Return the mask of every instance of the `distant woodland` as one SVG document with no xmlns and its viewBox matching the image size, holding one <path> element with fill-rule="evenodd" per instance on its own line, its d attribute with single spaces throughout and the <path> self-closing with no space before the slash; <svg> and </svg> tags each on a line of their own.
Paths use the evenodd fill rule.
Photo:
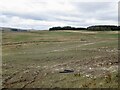
<svg viewBox="0 0 120 90">
<path fill-rule="evenodd" d="M 69 26 L 59 27 L 61 26 L 49 28 L 49 31 L 64 30 L 83 30 L 96 31 L 119 31 L 120 30 L 120 26 L 110 25 L 96 25 L 94 26 L 90 26 L 86 28 L 82 27 L 77 28 L 79 27 L 73 27 Z"/>
</svg>

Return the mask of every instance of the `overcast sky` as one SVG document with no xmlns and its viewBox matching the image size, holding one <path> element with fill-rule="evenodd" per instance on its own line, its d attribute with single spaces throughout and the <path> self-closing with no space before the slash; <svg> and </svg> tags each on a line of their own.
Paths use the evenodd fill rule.
<svg viewBox="0 0 120 90">
<path fill-rule="evenodd" d="M 89 3 L 88 0 L 0 0 L 0 27 L 11 27 L 20 28 L 39 29 L 47 29 L 54 26 L 74 26 L 79 27 L 83 26 L 84 27 L 92 25 L 99 25 L 103 24 L 108 25 L 117 25 L 118 23 L 118 0 L 106 0 L 106 2 L 102 2 L 105 0 L 97 0 L 97 2 L 94 1 L 96 0 L 89 0 Z"/>
</svg>

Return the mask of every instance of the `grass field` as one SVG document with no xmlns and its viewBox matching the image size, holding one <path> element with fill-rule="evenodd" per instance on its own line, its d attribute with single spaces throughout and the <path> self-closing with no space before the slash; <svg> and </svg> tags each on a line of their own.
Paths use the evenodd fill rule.
<svg viewBox="0 0 120 90">
<path fill-rule="evenodd" d="M 3 79 L 3 87 L 8 88 L 89 88 L 117 88 L 118 86 L 118 36 L 118 32 L 94 31 L 95 32 L 81 31 L 31 31 L 29 32 L 3 32 L 2 35 L 3 36 L 2 41 L 2 53 L 3 62 L 2 69 L 3 75 L 2 73 Z M 75 72 L 67 73 L 61 73 L 59 72 L 66 70 L 72 70 Z"/>
</svg>

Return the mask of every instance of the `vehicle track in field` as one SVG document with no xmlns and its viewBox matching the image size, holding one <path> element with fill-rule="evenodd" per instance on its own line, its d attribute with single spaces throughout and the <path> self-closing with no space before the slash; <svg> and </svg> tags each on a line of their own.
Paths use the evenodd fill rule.
<svg viewBox="0 0 120 90">
<path fill-rule="evenodd" d="M 40 73 L 40 71 L 36 71 L 36 73 L 33 78 L 34 79 L 30 81 L 23 85 L 22 88 L 28 87 L 26 86 L 30 84 L 31 84 L 36 81 L 37 78 Z"/>
<path fill-rule="evenodd" d="M 68 65 L 69 66 L 74 65 L 78 66 L 76 65 L 80 66 L 78 65 L 80 64 L 82 68 L 85 68 L 83 70 L 86 70 L 91 68 L 91 66 L 89 66 L 88 64 L 90 64 L 91 62 L 91 60 L 104 58 L 107 56 L 97 56 L 95 57 L 86 59 L 88 58 L 86 58 L 81 61 L 82 60 L 80 60 L 67 62 L 67 63 L 58 64 L 50 67 L 47 67 L 43 68 L 43 71 L 48 70 L 49 71 L 53 71 L 54 73 L 55 69 L 59 68 L 57 69 L 63 68 L 63 69 Z M 20 78 L 19 80 L 9 83 L 7 83 L 8 81 L 20 73 L 26 71 L 24 70 L 29 70 L 27 69 L 23 70 L 21 70 L 12 74 L 12 75 L 6 78 L 3 83 L 5 86 L 6 88 L 8 84 L 9 85 L 14 84 L 22 82 L 26 82 L 26 80 L 24 79 L 21 80 Z M 46 53 L 53 52 L 57 52 L 69 50 L 73 48 L 85 46 L 90 45 L 101 43 L 103 43 L 107 41 L 102 41 L 100 42 L 93 42 L 84 44 L 78 45 L 74 47 L 72 47 L 60 49 L 49 51 Z M 38 77 L 38 75 L 41 73 L 39 72 L 41 71 L 37 70 L 35 75 L 34 75 L 32 80 L 29 81 L 22 86 L 22 88 L 25 88 L 29 85 L 35 82 Z M 103 69 L 108 71 L 112 69 L 107 68 L 109 69 L 106 68 L 108 67 L 103 67 L 99 68 L 98 66 L 98 68 L 94 67 L 91 69 L 95 70 L 96 68 L 96 71 L 100 69 Z M 118 62 L 114 61 L 116 62 L 112 62 L 111 65 L 111 66 L 115 66 L 113 65 L 116 64 L 118 65 Z M 113 51 L 117 52 L 117 50 L 109 50 L 106 52 L 115 52 Z M 89 67 L 85 67 L 87 68 L 83 67 L 83 65 L 87 65 L 86 66 L 88 65 L 88 66 Z M 20 52 L 16 54 L 23 54 L 23 51 L 22 53 Z M 96 62 L 99 64 L 103 61 L 99 61 L 101 62 Z M 88 61 L 83 63 L 82 61 Z M 35 52 L 31 52 L 29 53 L 33 53 Z M 62 80 L 58 80 L 58 82 L 60 81 Z M 76 69 L 78 69 L 77 67 Z"/>
<path fill-rule="evenodd" d="M 28 85 L 34 82 L 35 82 L 36 79 L 40 72 L 40 70 L 38 70 L 35 72 L 34 73 L 32 81 L 31 79 L 30 81 L 25 78 L 20 78 L 17 80 L 9 82 L 9 80 L 10 80 L 15 77 L 18 76 L 19 76 L 20 73 L 24 73 L 26 70 L 30 70 L 31 69 L 27 69 L 25 70 L 21 70 L 17 72 L 13 73 L 13 74 L 4 80 L 3 85 L 4 87 L 8 87 L 12 85 L 14 85 L 18 83 L 24 82 L 25 84 L 21 87 L 24 88 Z M 22 77 L 21 75 L 20 77 Z"/>
<path fill-rule="evenodd" d="M 91 67 L 92 64 L 91 63 L 93 63 L 98 64 L 102 62 L 102 60 L 99 59 L 103 58 L 103 59 L 107 57 L 105 56 L 100 56 L 98 57 L 97 55 L 96 57 L 90 58 L 90 60 L 88 60 L 89 58 L 88 59 L 86 58 L 81 61 L 81 60 L 74 61 L 70 61 L 66 63 L 59 64 L 49 67 L 43 67 L 41 71 L 46 75 L 42 75 L 42 78 L 48 74 L 53 73 L 51 72 L 57 73 L 59 73 L 60 69 L 61 68 L 65 69 L 67 65 L 69 66 L 73 65 L 73 66 L 77 65 L 82 67 L 76 68 L 74 68 L 76 74 L 76 70 L 80 68 L 82 68 L 82 71 L 78 71 L 81 73 L 84 69 L 85 71 L 86 72 L 82 75 L 89 75 L 91 77 L 88 72 L 87 74 L 86 71 L 90 69 L 91 70 L 90 68 L 92 68 L 92 70 L 94 70 L 98 71 L 99 70 L 110 71 L 112 70 L 111 66 L 112 68 L 113 66 L 113 70 L 116 63 L 117 64 L 119 63 L 115 61 L 114 60 L 109 68 L 105 67 Z M 39 69 L 36 70 L 34 76 L 33 74 L 33 78 L 31 80 L 21 79 L 14 81 L 10 83 L 7 83 L 7 81 L 8 81 L 14 77 L 18 75 L 20 74 L 18 73 L 22 73 L 26 71 L 27 70 L 31 70 L 30 68 L 28 69 L 22 70 L 18 72 L 16 72 L 8 78 L 6 79 L 6 83 L 4 83 L 5 88 L 6 87 L 10 87 L 8 86 L 14 85 L 18 83 L 24 82 L 25 83 L 22 87 L 22 88 L 26 88 L 26 87 L 31 85 L 32 83 L 36 82 L 37 78 L 40 78 L 39 74 L 41 73 Z M 63 80 L 59 79 L 61 80 L 56 80 L 53 82 L 60 82 Z M 96 62 L 96 59 L 98 59 L 101 61 L 97 62 Z M 58 69 L 58 71 L 56 72 L 55 68 L 56 69 Z M 83 62 L 83 61 L 87 61 L 88 62 Z M 83 67 L 83 66 L 87 66 L 88 67 Z M 95 60 L 94 62 L 93 60 L 95 59 Z M 93 61 L 93 62 L 90 61 L 92 60 Z M 64 81 L 64 78 L 63 79 Z"/>
<path fill-rule="evenodd" d="M 71 50 L 71 49 L 76 48 L 76 49 L 80 47 L 85 46 L 97 44 L 106 42 L 108 41 L 102 41 L 98 42 L 92 42 L 78 45 L 74 46 L 76 45 L 70 47 L 59 49 L 52 50 L 44 52 L 40 52 L 43 53 L 48 53 L 59 52 Z M 37 54 L 39 52 L 18 52 L 14 54 L 35 54 L 36 53 Z M 6 55 L 10 55 L 8 54 L 3 54 Z M 13 54 L 15 53 L 11 53 L 9 54 Z M 100 50 L 95 49 L 98 51 Z M 110 52 L 109 49 L 108 52 Z"/>
<path fill-rule="evenodd" d="M 26 70 L 19 70 L 21 71 L 17 71 L 13 73 L 13 74 L 4 79 L 2 83 L 4 83 L 2 84 L 6 86 L 5 87 L 11 84 L 19 82 L 17 81 L 11 83 L 8 83 L 8 81 L 20 73 Z"/>
<path fill-rule="evenodd" d="M 90 60 L 84 59 L 84 60 L 82 61 L 80 60 L 75 61 L 71 61 L 66 63 L 59 64 L 49 67 L 46 66 L 44 69 L 44 71 L 48 71 L 48 73 L 46 72 L 49 76 L 49 74 L 58 73 L 59 75 L 59 71 L 66 69 L 67 64 L 69 66 L 74 65 L 75 67 L 77 63 L 79 67 L 79 65 L 79 63 L 81 67 L 78 68 L 78 67 L 73 69 L 73 68 L 72 67 L 68 69 L 72 69 L 76 72 L 71 73 L 73 74 L 73 75 L 81 73 L 80 74 L 80 75 L 91 78 L 94 78 L 104 76 L 109 72 L 114 72 L 115 71 L 116 72 L 118 68 L 118 63 L 120 62 L 116 61 L 111 62 L 112 61 L 105 63 L 106 64 L 108 65 L 104 66 L 104 63 L 103 65 L 103 66 L 97 66 L 99 67 L 94 66 L 95 65 L 103 63 L 102 60 L 98 62 L 96 62 L 96 59 L 99 59 L 99 61 L 102 57 L 103 59 L 108 57 L 104 56 L 98 56 L 100 57 L 97 56 L 95 57 Z M 63 78 L 53 81 L 53 83 L 57 83 L 65 80 L 65 78 Z M 99 70 L 102 71 L 103 74 L 99 73 L 97 75 L 93 74 L 95 73 L 91 74 L 92 71 L 99 72 Z M 75 71 L 79 69 L 81 68 L 81 70 L 77 72 Z M 94 60 L 95 58 L 95 61 L 91 62 L 91 60 Z M 93 66 L 92 68 L 92 64 L 90 63 L 95 63 L 93 65 Z M 83 61 L 85 61 L 85 60 L 88 62 L 84 62 L 83 64 Z M 54 69 L 59 69 L 57 71 Z M 31 84 L 30 82 L 29 84 Z M 109 64 L 110 63 L 110 66 Z M 88 65 L 89 64 L 91 65 Z M 64 69 L 61 69 L 62 68 Z"/>
<path fill-rule="evenodd" d="M 3 43 L 1 44 L 5 46 L 12 45 L 19 45 L 32 43 L 33 43 L 46 42 L 64 42 L 62 41 L 23 41 L 25 42 L 21 41 L 23 42 L 11 42 L 13 43 L 9 42 L 7 43 Z"/>
</svg>

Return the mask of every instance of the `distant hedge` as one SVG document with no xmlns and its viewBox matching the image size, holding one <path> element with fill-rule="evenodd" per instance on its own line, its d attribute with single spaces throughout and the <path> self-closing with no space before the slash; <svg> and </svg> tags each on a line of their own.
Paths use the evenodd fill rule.
<svg viewBox="0 0 120 90">
<path fill-rule="evenodd" d="M 61 26 L 49 28 L 49 31 L 64 30 L 83 30 L 96 31 L 119 31 L 120 30 L 120 26 L 110 25 L 96 25 L 94 26 L 90 26 L 86 28 L 80 27 L 77 28 L 75 27 L 68 26 L 60 27 Z"/>
</svg>

